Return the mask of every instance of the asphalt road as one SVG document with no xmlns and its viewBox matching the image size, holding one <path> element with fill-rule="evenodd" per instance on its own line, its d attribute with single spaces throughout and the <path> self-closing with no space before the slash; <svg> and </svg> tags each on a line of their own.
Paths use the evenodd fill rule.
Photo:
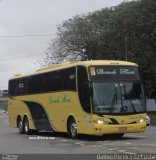
<svg viewBox="0 0 156 160">
<path fill-rule="evenodd" d="M 91 154 L 126 154 L 130 155 L 143 154 L 156 154 L 156 126 L 148 126 L 145 133 L 141 133 L 125 134 L 123 138 L 119 139 L 111 139 L 107 137 L 84 136 L 80 136 L 79 139 L 73 140 L 75 139 L 69 139 L 66 134 L 47 132 L 40 132 L 35 135 L 23 135 L 19 134 L 17 129 L 12 128 L 8 126 L 8 121 L 6 113 L 0 113 L 0 154 L 7 154 L 5 153 L 14 154 L 63 154 L 73 154 L 71 155 L 67 155 L 73 158 L 74 154 L 79 154 L 88 156 Z M 70 159 L 63 156 L 63 159 Z M 42 158 L 45 155 L 41 155 Z M 94 159 L 98 159 L 96 156 Z M 84 159 L 79 157 L 82 160 Z M 90 158 L 88 157 L 88 159 L 92 159 Z"/>
</svg>

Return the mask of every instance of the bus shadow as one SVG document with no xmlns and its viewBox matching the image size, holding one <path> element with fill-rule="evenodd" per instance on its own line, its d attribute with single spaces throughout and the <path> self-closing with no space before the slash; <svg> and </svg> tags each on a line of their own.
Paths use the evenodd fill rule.
<svg viewBox="0 0 156 160">
<path fill-rule="evenodd" d="M 142 137 L 138 137 L 124 136 L 120 138 L 116 137 L 113 135 L 96 136 L 90 135 L 81 135 L 83 134 L 79 135 L 76 139 L 73 140 L 88 141 L 108 141 L 106 140 L 114 141 L 123 140 L 121 141 L 129 140 L 142 139 Z M 33 135 L 41 136 L 50 137 L 63 138 L 72 140 L 74 139 L 69 138 L 67 134 L 68 133 L 54 132 L 47 132 L 41 131 L 43 132 L 34 133 L 36 134 L 30 134 Z"/>
<path fill-rule="evenodd" d="M 124 137 L 124 136 L 120 138 L 116 137 L 112 135 L 97 136 L 87 135 L 80 135 L 79 138 L 80 140 L 87 141 L 109 141 L 107 140 L 112 141 L 116 141 L 121 140 L 119 141 L 123 140 L 122 141 L 126 140 L 137 139 L 141 139 L 137 137 L 126 137 L 128 136 Z"/>
</svg>

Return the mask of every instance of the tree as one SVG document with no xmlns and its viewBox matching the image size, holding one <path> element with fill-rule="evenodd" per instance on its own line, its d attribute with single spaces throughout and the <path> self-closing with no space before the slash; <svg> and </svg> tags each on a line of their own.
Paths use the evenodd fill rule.
<svg viewBox="0 0 156 160">
<path fill-rule="evenodd" d="M 65 21 L 57 27 L 57 35 L 56 40 L 52 41 L 47 51 L 47 57 L 42 64 L 51 65 L 56 63 L 60 63 L 68 61 L 86 60 L 97 59 L 106 59 L 125 60 L 125 37 L 126 35 L 127 49 L 128 61 L 132 61 L 138 63 L 144 79 L 145 81 L 149 81 L 148 92 L 148 97 L 156 98 L 156 17 L 156 5 L 155 0 L 142 0 L 138 1 L 134 1 L 121 4 L 115 7 L 107 8 L 91 13 L 84 15 L 79 15 Z"/>
</svg>

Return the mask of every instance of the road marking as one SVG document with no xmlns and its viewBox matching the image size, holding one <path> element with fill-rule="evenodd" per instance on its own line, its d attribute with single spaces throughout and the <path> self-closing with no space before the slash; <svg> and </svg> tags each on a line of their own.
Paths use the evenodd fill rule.
<svg viewBox="0 0 156 160">
<path fill-rule="evenodd" d="M 125 152 L 127 150 L 116 150 L 119 152 Z"/>
<path fill-rule="evenodd" d="M 105 143 L 109 143 L 113 141 L 110 140 L 107 140 L 103 141 L 96 141 L 96 142 L 101 144 L 102 142 L 102 144 Z"/>
<path fill-rule="evenodd" d="M 53 138 L 53 140 L 57 138 L 55 137 L 49 137 L 49 140 L 52 140 Z"/>
<path fill-rule="evenodd" d="M 90 145 L 92 146 L 88 146 L 91 147 L 98 147 L 98 145 Z"/>
<path fill-rule="evenodd" d="M 114 146 L 116 144 L 121 144 L 128 145 L 132 144 L 129 142 L 114 142 Z"/>
<path fill-rule="evenodd" d="M 125 151 L 127 152 L 123 152 L 121 153 L 128 154 L 133 154 L 133 155 L 137 153 L 129 152 Z"/>
<path fill-rule="evenodd" d="M 145 143 L 147 144 L 142 143 L 144 144 L 141 145 L 145 146 L 143 145 L 150 146 L 156 147 L 156 145 L 154 144 Z"/>
<path fill-rule="evenodd" d="M 65 142 L 69 141 L 70 140 L 63 139 L 60 141 Z"/>
<path fill-rule="evenodd" d="M 126 149 L 137 149 L 139 147 L 129 147 Z"/>
<path fill-rule="evenodd" d="M 84 145 L 85 142 L 78 142 L 74 144 L 80 145 Z"/>
<path fill-rule="evenodd" d="M 132 144 L 129 142 L 124 143 L 127 145 L 128 145 Z"/>
<path fill-rule="evenodd" d="M 136 153 L 125 151 L 127 150 L 117 150 L 118 152 L 126 154 L 136 154 Z"/>
<path fill-rule="evenodd" d="M 120 148 L 111 148 L 107 150 L 113 151 L 118 149 Z"/>
<path fill-rule="evenodd" d="M 125 136 L 138 138 L 144 138 L 148 136 L 136 135 L 130 135 L 129 134 L 125 135 Z"/>
</svg>

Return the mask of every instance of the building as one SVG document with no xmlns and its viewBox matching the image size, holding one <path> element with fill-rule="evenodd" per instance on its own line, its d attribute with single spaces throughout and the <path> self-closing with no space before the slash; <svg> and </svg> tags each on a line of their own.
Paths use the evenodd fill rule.
<svg viewBox="0 0 156 160">
<path fill-rule="evenodd" d="M 0 90 L 0 109 L 5 110 L 7 111 L 8 101 L 8 90 Z"/>
</svg>

